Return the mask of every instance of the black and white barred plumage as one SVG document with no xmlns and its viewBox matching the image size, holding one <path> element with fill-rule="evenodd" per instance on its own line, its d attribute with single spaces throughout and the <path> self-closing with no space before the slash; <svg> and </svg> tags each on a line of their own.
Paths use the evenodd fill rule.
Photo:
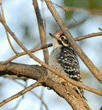
<svg viewBox="0 0 102 110">
<path fill-rule="evenodd" d="M 82 82 L 82 78 L 81 77 L 79 64 L 76 54 L 74 50 L 69 44 L 67 39 L 63 33 L 62 32 L 61 30 L 60 32 L 55 35 L 49 34 L 51 35 L 53 39 L 54 47 L 53 51 L 51 53 L 49 60 L 49 65 L 54 68 L 58 70 L 58 71 L 63 73 L 63 74 L 67 76 L 65 77 L 69 77 L 74 80 L 80 82 Z M 48 70 L 48 74 L 51 79 L 57 82 L 62 83 L 66 82 L 65 80 L 60 77 L 49 71 Z M 76 88 L 77 93 L 79 90 L 80 92 L 83 96 L 83 90 L 78 87 L 76 87 L 77 89 Z"/>
</svg>

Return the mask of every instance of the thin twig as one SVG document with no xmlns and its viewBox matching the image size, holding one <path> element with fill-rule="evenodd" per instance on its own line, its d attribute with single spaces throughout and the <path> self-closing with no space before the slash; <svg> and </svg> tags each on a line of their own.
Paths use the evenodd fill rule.
<svg viewBox="0 0 102 110">
<path fill-rule="evenodd" d="M 56 11 L 56 10 L 53 5 L 51 1 L 52 0 L 45 0 L 46 3 L 49 9 L 54 17 L 56 21 L 60 27 L 61 29 L 64 33 L 68 40 L 70 44 L 79 56 L 89 69 L 92 73 L 97 79 L 101 84 L 102 82 L 102 74 L 98 69 L 86 55 L 82 50 L 76 43 L 72 37 L 72 36 L 69 31 L 67 27 L 63 22 Z"/>
<path fill-rule="evenodd" d="M 87 35 L 77 38 L 74 38 L 75 41 L 78 41 L 83 40 L 89 38 L 98 36 L 102 36 L 102 32 L 97 32 L 99 33 L 94 33 Z"/>
<path fill-rule="evenodd" d="M 102 96 L 102 91 L 89 87 L 81 83 L 77 82 L 73 80 L 68 77 L 65 76 L 67 75 L 65 75 L 57 70 L 56 70 L 49 66 L 45 63 L 40 60 L 27 50 L 23 45 L 16 37 L 12 31 L 10 30 L 8 26 L 4 24 L 2 19 L 0 17 L 0 20 L 3 25 L 11 35 L 21 47 L 29 56 L 39 63 L 44 67 L 46 68 L 55 74 L 61 77 L 70 83 L 76 86 L 89 91 L 97 94 Z"/>
<path fill-rule="evenodd" d="M 48 110 L 48 108 L 46 104 L 41 97 L 40 97 L 35 93 L 31 90 L 30 92 L 36 96 L 36 97 L 40 99 L 43 105 L 45 106 L 46 110 Z M 26 86 L 16 80 L 12 80 L 24 87 L 26 87 Z"/>
<path fill-rule="evenodd" d="M 7 37 L 9 43 L 11 48 L 16 55 L 19 53 L 14 49 L 14 48 L 11 43 L 7 30 L 5 29 Z M 1 6 L 1 10 L 3 19 L 5 24 L 6 24 L 6 23 L 3 11 L 2 4 Z"/>
<path fill-rule="evenodd" d="M 101 31 L 102 31 L 102 28 L 97 28 Z"/>
<path fill-rule="evenodd" d="M 23 53 L 18 53 L 18 54 L 3 62 L 2 63 L 2 64 L 6 64 L 19 57 L 27 54 L 26 52 L 21 52 Z M 47 48 L 52 46 L 52 43 L 44 45 L 41 47 L 39 47 L 28 51 L 32 53 L 38 51 L 42 49 Z"/>
<path fill-rule="evenodd" d="M 12 75 L 8 76 L 4 76 L 2 77 L 10 79 L 14 81 L 18 84 L 19 84 L 24 87 L 26 88 L 26 86 L 14 79 L 21 79 L 21 76 L 20 78 L 16 76 Z M 43 101 L 42 97 L 40 97 L 35 93 L 32 91 L 30 91 L 30 92 L 40 99 L 43 105 L 45 106 L 46 110 L 48 110 L 48 108 L 44 101 Z M 19 101 L 15 107 L 13 109 L 16 108 L 17 108 L 17 106 L 21 100 L 19 100 Z M 28 78 L 24 77 L 23 80 L 27 79 Z M 41 93 L 42 93 L 42 92 L 41 91 Z M 11 110 L 12 110 L 12 109 L 11 109 Z"/>
<path fill-rule="evenodd" d="M 44 91 L 44 87 L 42 87 L 41 90 L 41 94 L 40 99 L 43 100 Z M 41 101 L 40 110 L 43 110 L 43 103 Z"/>
<path fill-rule="evenodd" d="M 33 84 L 20 92 L 18 92 L 18 93 L 14 95 L 9 98 L 8 98 L 0 103 L 0 107 L 14 99 L 17 98 L 22 95 L 36 87 L 43 85 L 42 84 L 38 82 L 37 82 Z"/>
</svg>

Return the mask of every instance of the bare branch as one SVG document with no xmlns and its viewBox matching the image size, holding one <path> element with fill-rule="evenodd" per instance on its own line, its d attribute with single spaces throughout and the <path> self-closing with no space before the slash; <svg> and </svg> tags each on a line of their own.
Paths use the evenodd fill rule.
<svg viewBox="0 0 102 110">
<path fill-rule="evenodd" d="M 33 3 L 36 14 L 39 28 L 40 37 L 42 46 L 45 45 L 46 45 L 46 38 L 44 29 L 43 22 L 39 9 L 38 5 L 37 0 L 33 0 Z M 49 56 L 47 47 L 46 49 L 43 49 L 44 56 L 45 62 L 46 63 L 48 64 Z"/>
<path fill-rule="evenodd" d="M 0 65 L 0 71 L 6 71 L 8 72 L 3 72 L 3 74 L 0 74 L 0 76 L 7 74 L 12 75 L 23 76 L 29 78 L 31 78 L 37 80 L 41 77 L 42 73 L 45 75 L 47 75 L 47 73 L 45 69 L 41 66 L 33 65 L 28 65 L 22 64 L 12 63 L 12 62 L 6 65 L 1 65 L 1 62 Z M 51 67 L 48 66 L 47 68 L 50 69 L 48 68 L 52 69 L 52 72 L 66 80 L 72 84 L 77 86 L 81 88 L 97 94 L 101 96 L 102 96 L 102 91 L 89 87 L 81 83 L 79 83 L 73 80 L 68 77 L 64 76 L 61 72 L 56 71 L 56 70 L 51 68 Z M 46 77 L 48 76 L 45 76 L 46 81 L 47 80 Z M 42 64 L 45 65 L 45 63 Z M 9 66 L 8 67 L 8 68 L 5 67 Z"/>
<path fill-rule="evenodd" d="M 3 62 L 2 63 L 2 64 L 6 64 L 19 57 L 27 54 L 26 52 L 21 52 L 23 53 L 18 53 L 18 54 Z M 33 52 L 39 51 L 39 50 L 47 48 L 52 46 L 51 42 L 50 44 L 43 45 L 42 47 L 39 47 L 28 51 L 32 53 Z"/>
<path fill-rule="evenodd" d="M 37 82 L 28 87 L 25 87 L 27 88 L 18 93 L 5 100 L 0 103 L 0 107 L 14 99 L 17 98 L 22 95 L 34 88 L 42 85 L 41 83 Z"/>
<path fill-rule="evenodd" d="M 74 38 L 75 41 L 78 41 L 83 40 L 89 38 L 98 36 L 102 36 L 102 32 L 97 32 L 99 33 L 94 33 L 87 35 L 77 38 Z"/>
<path fill-rule="evenodd" d="M 3 74 L 9 74 L 9 75 L 11 74 L 15 74 L 19 76 L 19 77 L 23 76 L 29 78 L 35 79 L 38 80 L 42 77 L 44 82 L 43 81 L 43 86 L 47 86 L 51 88 L 55 91 L 68 102 L 74 106 L 75 104 L 80 106 L 80 103 L 83 104 L 84 107 L 88 106 L 87 105 L 85 101 L 81 98 L 79 94 L 77 94 L 69 85 L 68 87 L 63 85 L 59 83 L 57 83 L 48 78 L 46 79 L 47 76 L 46 69 L 41 66 L 31 65 L 20 64 L 12 63 L 12 61 L 9 65 L 11 64 L 11 66 L 6 70 L 5 71 L 9 71 L 4 73 L 4 71 L 3 72 Z M 5 66 L 6 68 L 6 65 L 2 65 L 1 67 L 0 65 L 0 71 L 3 70 L 4 70 Z M 0 73 L 2 73 L 1 71 Z"/>
<path fill-rule="evenodd" d="M 100 28 L 98 29 L 102 31 L 102 29 Z"/>
<path fill-rule="evenodd" d="M 40 97 L 35 93 L 31 90 L 30 92 L 34 95 L 41 100 L 42 104 L 45 106 L 46 110 L 48 110 L 48 108 L 46 104 L 41 97 Z M 26 86 L 19 82 L 15 80 L 12 81 L 14 81 L 22 86 L 26 88 Z"/>
<path fill-rule="evenodd" d="M 61 19 L 56 11 L 56 10 L 53 5 L 51 1 L 52 0 L 45 0 L 46 3 L 49 9 L 54 17 L 56 21 L 60 27 L 61 29 L 64 33 L 68 40 L 70 44 L 79 56 L 89 69 L 92 73 L 97 79 L 98 81 L 102 83 L 102 75 L 100 71 L 98 69 L 92 62 L 85 54 L 82 50 L 76 43 L 72 37 L 68 29 Z"/>
<path fill-rule="evenodd" d="M 44 92 L 44 86 L 43 88 L 42 86 L 41 91 L 40 99 L 43 100 Z M 41 102 L 40 106 L 40 110 L 43 110 L 43 103 Z"/>
<path fill-rule="evenodd" d="M 14 49 L 14 47 L 12 45 L 10 40 L 9 37 L 7 30 L 5 29 L 7 37 L 9 43 L 11 48 L 16 55 L 19 53 Z M 2 4 L 1 6 L 1 10 L 3 19 L 5 24 L 6 24 L 6 23 L 3 11 Z"/>
</svg>

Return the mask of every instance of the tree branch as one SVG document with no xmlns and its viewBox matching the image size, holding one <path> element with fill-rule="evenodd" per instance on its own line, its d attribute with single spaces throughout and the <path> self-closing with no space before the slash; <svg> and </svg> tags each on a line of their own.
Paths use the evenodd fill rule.
<svg viewBox="0 0 102 110">
<path fill-rule="evenodd" d="M 36 14 L 38 23 L 39 30 L 42 47 L 44 45 L 46 45 L 46 38 L 44 28 L 43 22 L 40 12 L 38 5 L 37 0 L 33 0 L 33 3 Z M 44 58 L 45 63 L 49 64 L 48 63 L 49 58 L 48 49 L 46 49 L 48 48 L 44 49 L 43 48 Z"/>
<path fill-rule="evenodd" d="M 26 52 L 21 52 L 23 53 L 18 53 L 18 54 L 3 62 L 2 63 L 2 64 L 6 64 L 19 57 L 27 54 Z M 37 48 L 30 50 L 28 51 L 32 53 L 33 52 L 39 51 L 39 50 L 47 48 L 52 46 L 52 43 L 48 44 L 47 44 Z"/>
<path fill-rule="evenodd" d="M 14 48 L 11 43 L 9 36 L 9 35 L 6 29 L 5 29 L 7 37 L 9 43 L 11 48 L 16 55 L 19 53 L 14 49 Z M 6 23 L 3 11 L 2 4 L 1 6 L 1 10 L 3 19 L 5 24 L 6 24 Z"/>
<path fill-rule="evenodd" d="M 46 110 L 49 110 L 46 104 L 43 99 L 36 94 L 36 93 L 31 90 L 30 92 L 34 95 L 39 99 L 40 99 L 43 105 L 45 106 Z M 21 85 L 22 86 L 26 88 L 26 86 L 19 82 L 13 79 L 13 81 L 17 82 L 16 83 Z"/>
<path fill-rule="evenodd" d="M 78 41 L 83 40 L 89 38 L 98 36 L 102 36 L 102 32 L 97 32 L 99 33 L 94 33 L 80 37 L 76 38 L 73 39 L 76 41 Z"/>
<path fill-rule="evenodd" d="M 27 89 L 25 89 L 20 92 L 19 92 L 16 94 L 3 101 L 0 103 L 0 107 L 14 99 L 17 98 L 22 95 L 34 88 L 42 85 L 43 84 L 39 83 L 39 81 L 35 83 L 28 87 L 25 88 Z"/>
<path fill-rule="evenodd" d="M 1 73 L 0 76 L 8 74 L 11 75 L 16 75 L 20 77 L 21 76 L 28 77 L 26 78 L 31 78 L 37 80 L 41 77 L 42 73 L 44 75 L 46 75 L 45 77 L 47 77 L 47 73 L 45 68 L 41 67 L 43 66 L 33 65 L 20 64 L 14 63 L 12 62 L 5 65 L 1 65 L 2 63 L 1 61 L 0 66 L 0 71 L 2 71 L 2 75 Z M 89 87 L 81 83 L 77 82 L 73 80 L 68 77 L 64 76 L 61 72 L 55 71 L 57 70 L 52 69 L 53 72 L 59 76 L 66 80 L 72 84 L 81 88 L 97 94 L 101 96 L 102 96 L 102 91 Z M 50 68 L 48 65 L 48 69 Z M 6 71 L 8 72 L 5 72 Z"/>
<path fill-rule="evenodd" d="M 85 100 L 82 99 L 79 94 L 76 93 L 70 86 L 65 86 L 59 83 L 57 83 L 51 80 L 51 79 L 47 78 L 47 72 L 46 69 L 43 67 L 42 66 L 37 66 L 37 65 L 16 64 L 16 63 L 12 63 L 12 62 L 6 65 L 0 65 L 0 71 L 2 71 L 2 72 L 0 72 L 0 73 L 2 73 L 2 74 L 0 74 L 1 75 L 9 74 L 9 75 L 17 75 L 17 76 L 22 77 L 23 76 L 23 77 L 32 78 L 32 79 L 38 80 L 42 78 L 43 79 L 43 83 L 42 82 L 43 86 L 47 86 L 53 89 L 59 95 L 64 98 L 69 103 L 71 104 L 71 106 L 74 108 L 74 107 L 80 106 L 80 104 L 82 104 L 82 107 L 81 108 L 85 107 L 84 108 L 89 108 L 89 106 L 86 104 Z M 7 67 L 7 65 L 8 65 L 8 68 L 5 69 L 5 67 Z M 89 110 L 89 109 L 85 109 L 85 110 Z M 8 99 L 7 99 L 8 100 Z M 79 109 L 78 110 L 79 110 Z"/>
</svg>

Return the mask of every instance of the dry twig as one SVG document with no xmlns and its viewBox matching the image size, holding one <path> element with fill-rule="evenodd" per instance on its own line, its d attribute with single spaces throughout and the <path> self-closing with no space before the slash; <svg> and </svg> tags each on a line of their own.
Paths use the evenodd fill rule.
<svg viewBox="0 0 102 110">
<path fill-rule="evenodd" d="M 16 55 L 19 53 L 14 49 L 14 48 L 11 43 L 7 30 L 5 29 L 7 37 L 9 43 L 11 48 Z M 3 10 L 2 5 L 1 6 L 1 10 L 3 19 L 5 24 L 6 24 L 6 23 Z"/>
<path fill-rule="evenodd" d="M 23 53 L 18 53 L 18 54 L 3 62 L 2 63 L 2 64 L 6 64 L 19 57 L 27 54 L 26 52 L 21 52 Z M 47 48 L 52 46 L 51 42 L 50 44 L 43 45 L 42 47 L 39 47 L 28 51 L 32 53 L 38 51 L 42 49 Z"/>
<path fill-rule="evenodd" d="M 34 88 L 42 85 L 43 84 L 39 83 L 39 81 L 35 83 L 28 87 L 25 87 L 27 88 L 18 93 L 5 100 L 0 103 L 0 107 L 14 99 L 17 98 L 22 95 Z"/>
<path fill-rule="evenodd" d="M 76 41 L 78 41 L 83 40 L 89 38 L 98 36 L 102 36 L 102 32 L 97 32 L 99 33 L 94 33 L 80 37 L 76 38 L 73 39 Z"/>
<path fill-rule="evenodd" d="M 44 29 L 43 20 L 40 13 L 38 5 L 37 0 L 33 0 L 33 3 L 35 11 L 37 18 L 39 30 L 42 47 L 44 45 L 46 45 L 46 38 Z M 48 65 L 49 56 L 47 47 L 46 49 L 43 49 L 44 57 L 45 63 L 47 63 Z"/>
<path fill-rule="evenodd" d="M 45 106 L 46 110 L 48 110 L 48 108 L 46 104 L 41 97 L 40 97 L 35 93 L 31 90 L 30 92 L 34 95 L 41 100 L 42 104 Z M 26 86 L 19 82 L 15 80 L 12 81 L 14 81 L 22 86 L 26 88 Z"/>
</svg>

